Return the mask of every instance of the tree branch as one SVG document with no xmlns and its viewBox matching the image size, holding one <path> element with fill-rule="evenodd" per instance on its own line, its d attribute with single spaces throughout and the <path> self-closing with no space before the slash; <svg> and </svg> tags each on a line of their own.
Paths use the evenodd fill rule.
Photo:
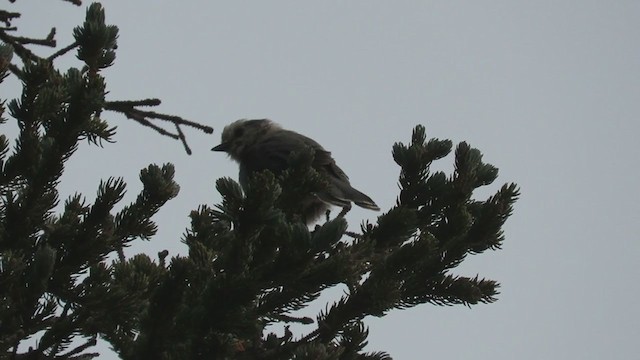
<svg viewBox="0 0 640 360">
<path fill-rule="evenodd" d="M 115 111 L 123 114 L 128 118 L 133 120 L 156 131 L 162 135 L 181 141 L 186 151 L 189 156 L 192 152 L 186 141 L 186 138 L 180 127 L 182 125 L 195 128 L 209 134 L 213 132 L 213 128 L 209 126 L 204 125 L 184 119 L 178 116 L 159 113 L 152 111 L 146 111 L 135 108 L 138 106 L 158 106 L 161 102 L 159 99 L 152 98 L 148 99 L 129 101 L 110 101 L 105 104 L 105 110 Z M 173 123 L 176 129 L 176 133 L 172 133 L 157 125 L 151 122 L 152 119 L 167 121 Z"/>
<path fill-rule="evenodd" d="M 82 1 L 80 0 L 62 0 L 68 2 L 74 4 L 72 5 L 80 6 L 82 5 Z"/>
<path fill-rule="evenodd" d="M 50 61 L 51 61 L 58 57 L 63 55 L 70 51 L 78 46 L 77 42 L 73 42 L 73 43 L 55 52 L 46 59 Z"/>
<path fill-rule="evenodd" d="M 11 24 L 11 21 L 16 18 L 20 17 L 22 15 L 19 13 L 13 12 L 9 12 L 4 10 L 0 10 L 0 21 L 4 23 L 8 28 Z"/>
</svg>

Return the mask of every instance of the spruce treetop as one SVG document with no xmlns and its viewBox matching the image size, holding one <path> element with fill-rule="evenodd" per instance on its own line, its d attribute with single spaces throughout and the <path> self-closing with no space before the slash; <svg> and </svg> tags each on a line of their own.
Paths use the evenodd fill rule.
<svg viewBox="0 0 640 360">
<path fill-rule="evenodd" d="M 107 341 L 122 359 L 390 359 L 385 352 L 364 352 L 368 333 L 362 319 L 423 304 L 468 306 L 496 301 L 499 283 L 487 279 L 450 274 L 468 256 L 499 248 L 504 240 L 502 228 L 520 192 L 514 183 L 505 184 L 486 200 L 474 199 L 473 192 L 497 180 L 498 168 L 484 162 L 480 151 L 463 142 L 454 147 L 450 140 L 427 139 L 425 126 L 415 126 L 409 142 L 394 144 L 391 155 L 399 167 L 399 193 L 394 206 L 383 210 L 375 223 L 362 223 L 358 232 L 350 229 L 342 213 L 325 219 L 310 229 L 300 215 L 300 198 L 328 185 L 313 167 L 314 155 L 305 151 L 291 154 L 287 169 L 280 174 L 263 171 L 252 174 L 245 189 L 229 177 L 216 180 L 216 188 L 223 200 L 217 205 L 201 205 L 189 214 L 190 222 L 181 240 L 188 246 L 188 254 L 179 256 L 164 251 L 152 257 L 142 253 L 126 258 L 122 249 L 135 241 L 152 239 L 159 227 L 151 217 L 179 192 L 172 164 L 150 165 L 139 172 L 143 188 L 134 201 L 115 212 L 127 186 L 121 178 L 108 178 L 99 185 L 93 204 L 78 193 L 64 200 L 61 211 L 55 210 L 60 201 L 57 188 L 67 160 L 76 153 L 81 140 L 100 146 L 111 142 L 117 129 L 108 118 L 120 114 L 160 134 L 179 140 L 186 151 L 191 153 L 183 129 L 191 128 L 211 134 L 212 128 L 175 116 L 146 109 L 160 104 L 159 99 L 108 100 L 103 70 L 116 62 L 118 27 L 108 24 L 104 8 L 96 2 L 88 6 L 84 22 L 73 30 L 74 42 L 58 49 L 53 29 L 43 40 L 18 36 L 13 24 L 21 14 L 0 9 L 0 19 L 7 27 L 0 29 L 0 80 L 12 75 L 22 81 L 22 92 L 13 99 L 0 99 L 1 122 L 15 121 L 20 131 L 14 140 L 0 134 L 0 359 L 88 359 L 98 356 L 94 348 L 98 337 Z M 312 317 L 298 315 L 327 288 L 344 285 L 345 293 Z M 454 173 L 431 171 L 431 164 L 453 153 Z M 57 67 L 56 60 L 75 51 L 80 67 L 62 70 Z M 33 54 L 33 45 L 53 48 L 48 58 Z M 284 324 L 284 334 L 278 335 L 270 329 L 272 324 Z M 291 324 L 306 329 L 294 335 Z"/>
</svg>

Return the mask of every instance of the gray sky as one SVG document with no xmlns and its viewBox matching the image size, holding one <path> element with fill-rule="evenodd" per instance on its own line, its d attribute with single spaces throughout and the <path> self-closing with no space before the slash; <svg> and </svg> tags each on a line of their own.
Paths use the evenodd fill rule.
<svg viewBox="0 0 640 360">
<path fill-rule="evenodd" d="M 243 2 L 105 1 L 108 22 L 121 28 L 116 65 L 106 71 L 110 100 L 160 97 L 164 104 L 156 110 L 176 114 L 215 127 L 213 137 L 188 130 L 187 136 L 195 155 L 187 156 L 179 144 L 114 114 L 104 115 L 118 125 L 117 144 L 100 148 L 84 146 L 70 162 L 61 187 L 63 198 L 78 190 L 93 199 L 100 179 L 121 175 L 129 185 L 126 200 L 132 200 L 140 189 L 138 171 L 150 163 L 174 162 L 182 192 L 155 217 L 161 230 L 152 242 L 136 244 L 128 253 L 146 252 L 152 256 L 162 248 L 179 255 L 187 248 L 178 241 L 188 224 L 188 212 L 203 203 L 214 204 L 221 200 L 214 188 L 215 179 L 226 175 L 237 179 L 237 166 L 224 156 L 208 151 L 218 141 L 222 126 L 238 118 L 270 118 L 288 128 L 312 136 L 332 152 L 355 186 L 373 197 L 383 210 L 392 206 L 398 193 L 398 168 L 391 158 L 391 145 L 397 141 L 407 142 L 415 124 L 425 124 L 429 136 L 469 142 L 483 152 L 485 160 L 501 169 L 498 181 L 477 194 L 484 199 L 506 182 L 518 182 L 523 194 L 505 228 L 506 238 L 503 250 L 470 257 L 455 273 L 497 279 L 502 285 L 498 303 L 467 308 L 424 305 L 370 320 L 369 350 L 386 350 L 396 359 L 437 358 L 460 359 L 625 359 L 637 356 L 637 340 L 640 336 L 639 267 L 640 200 L 637 140 L 640 110 L 640 1 L 368 1 L 247 1 Z M 84 9 L 58 2 L 20 1 L 9 8 L 25 11 L 17 23 L 24 35 L 43 36 L 56 25 L 61 46 L 70 43 L 71 28 L 84 20 Z M 356 209 L 347 217 L 355 230 L 363 219 L 375 220 L 377 213 Z M 451 155 L 435 165 L 437 169 L 452 170 Z M 11 94 L 7 86 L 0 88 L 1 98 L 16 97 L 15 83 Z M 60 65 L 79 64 L 71 54 Z"/>
</svg>

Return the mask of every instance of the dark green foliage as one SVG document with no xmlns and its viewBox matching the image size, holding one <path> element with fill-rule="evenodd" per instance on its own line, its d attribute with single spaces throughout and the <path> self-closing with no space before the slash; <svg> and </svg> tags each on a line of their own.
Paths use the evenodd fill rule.
<svg viewBox="0 0 640 360">
<path fill-rule="evenodd" d="M 79 58 L 86 62 L 85 70 L 70 69 L 63 74 L 54 69 L 51 59 L 38 58 L 22 45 L 23 41 L 2 32 L 1 37 L 5 44 L 0 45 L 0 80 L 12 73 L 22 81 L 23 89 L 18 99 L 0 102 L 0 112 L 8 115 L 17 122 L 19 133 L 11 149 L 6 135 L 0 137 L 0 357 L 67 358 L 80 353 L 95 342 L 95 338 L 99 333 L 114 344 L 131 342 L 139 327 L 141 314 L 148 308 L 151 293 L 167 270 L 143 254 L 108 265 L 108 258 L 118 253 L 132 240 L 151 237 L 157 229 L 151 218 L 165 202 L 176 196 L 179 188 L 173 180 L 174 170 L 171 164 L 160 167 L 152 165 L 140 172 L 144 188 L 135 202 L 114 214 L 114 207 L 122 200 L 126 184 L 120 179 L 109 179 L 99 185 L 95 201 L 89 205 L 79 193 L 67 199 L 60 211 L 55 211 L 59 201 L 57 188 L 67 160 L 74 154 L 82 140 L 95 144 L 103 141 L 110 142 L 116 130 L 99 117 L 107 103 L 105 99 L 105 80 L 97 71 L 110 65 L 113 61 L 117 27 L 104 25 L 104 13 L 100 4 L 94 4 L 88 9 L 86 22 L 75 30 Z M 40 332 L 37 344 L 25 354 L 18 352 L 17 347 L 23 340 Z M 88 341 L 70 350 L 71 340 L 82 334 Z M 14 52 L 19 55 L 23 67 L 11 64 Z"/>
<path fill-rule="evenodd" d="M 291 216 L 298 205 L 291 194 L 305 194 L 319 186 L 307 161 L 292 161 L 292 168 L 279 179 L 267 172 L 254 176 L 245 194 L 238 184 L 229 179 L 218 179 L 217 186 L 223 200 L 216 210 L 205 206 L 191 214 L 192 224 L 184 239 L 190 250 L 189 257 L 176 257 L 169 268 L 170 282 L 160 297 L 154 298 L 147 319 L 152 322 L 140 332 L 148 337 L 133 346 L 125 359 L 144 355 L 156 358 L 339 359 L 388 359 L 385 353 L 362 354 L 368 332 L 360 321 L 368 316 L 381 316 L 393 309 L 402 309 L 425 303 L 444 305 L 488 303 L 496 300 L 498 283 L 490 280 L 450 275 L 449 270 L 461 262 L 467 255 L 498 247 L 503 239 L 501 228 L 518 194 L 515 184 L 506 185 L 486 201 L 472 200 L 472 193 L 477 187 L 491 183 L 498 172 L 493 166 L 482 163 L 480 152 L 463 143 L 458 146 L 455 156 L 456 169 L 452 177 L 428 171 L 432 161 L 445 155 L 451 148 L 451 142 L 437 140 L 425 141 L 424 127 L 417 126 L 410 145 L 394 145 L 394 157 L 401 167 L 401 192 L 397 205 L 378 218 L 377 224 L 363 224 L 361 235 L 346 237 L 347 225 L 343 217 L 330 220 L 310 231 L 298 217 Z M 312 319 L 296 317 L 293 311 L 302 309 L 318 297 L 323 289 L 339 284 L 346 284 L 349 290 L 337 301 L 318 314 L 314 328 L 305 336 L 295 337 L 287 330 L 282 338 L 270 333 L 263 338 L 266 326 L 273 323 L 310 323 Z"/>
<path fill-rule="evenodd" d="M 87 67 L 93 71 L 111 66 L 114 61 L 116 56 L 114 51 L 117 47 L 118 27 L 105 24 L 105 14 L 102 6 L 98 3 L 94 3 L 89 6 L 87 12 L 86 19 L 82 26 L 75 28 L 73 34 L 77 44 L 79 45 L 77 57 L 86 63 Z"/>
<path fill-rule="evenodd" d="M 222 198 L 220 205 L 202 205 L 190 214 L 191 223 L 182 240 L 188 247 L 188 254 L 165 261 L 166 252 L 160 252 L 158 262 L 143 254 L 126 259 L 122 250 L 133 241 L 148 240 L 158 231 L 151 217 L 179 191 L 172 165 L 150 165 L 139 173 L 144 188 L 132 203 L 115 210 L 125 194 L 125 181 L 113 177 L 99 183 L 95 200 L 89 204 L 80 193 L 67 198 L 60 208 L 57 188 L 67 160 L 77 151 L 81 140 L 96 145 L 111 141 L 116 130 L 100 117 L 105 110 L 113 110 L 157 131 L 159 127 L 148 120 L 159 119 L 208 131 L 206 127 L 175 117 L 134 108 L 160 104 L 156 99 L 110 102 L 105 99 L 106 82 L 99 71 L 114 62 L 118 27 L 106 25 L 104 9 L 97 3 L 88 8 L 85 22 L 74 30 L 75 43 L 45 59 L 35 56 L 19 41 L 0 28 L 0 80 L 11 74 L 23 81 L 23 91 L 16 100 L 0 99 L 0 115 L 16 120 L 20 131 L 14 142 L 0 134 L 0 358 L 66 359 L 94 357 L 88 350 L 100 335 L 124 359 L 391 359 L 385 352 L 364 353 L 368 334 L 362 319 L 426 303 L 445 305 L 489 303 L 496 300 L 498 284 L 493 280 L 452 275 L 450 271 L 469 255 L 499 248 L 504 238 L 502 228 L 519 194 L 515 184 L 506 184 L 484 202 L 473 198 L 474 189 L 494 183 L 499 170 L 483 162 L 481 153 L 464 142 L 455 147 L 453 175 L 430 171 L 433 161 L 446 157 L 454 149 L 451 140 L 427 139 L 424 126 L 416 126 L 409 144 L 395 143 L 392 156 L 400 168 L 400 192 L 395 205 L 379 216 L 375 224 L 363 223 L 358 234 L 348 231 L 347 221 L 340 215 L 309 229 L 301 215 L 300 199 L 328 185 L 312 167 L 313 154 L 305 151 L 290 155 L 290 168 L 278 177 L 268 172 L 254 173 L 245 189 L 230 178 L 217 179 L 216 187 Z M 298 314 L 326 289 L 341 284 L 345 290 L 341 298 L 331 302 L 313 318 Z M 57 71 L 52 60 L 75 48 L 84 68 Z M 33 348 L 17 350 L 24 340 L 35 334 L 38 340 Z M 288 327 L 293 323 L 308 325 L 305 334 L 293 334 Z M 286 325 L 282 337 L 270 332 L 267 325 Z M 14 52 L 23 65 L 11 64 Z M 3 21 L 15 17 L 9 13 L 0 13 Z M 81 346 L 70 341 L 83 339 Z M 183 133 L 179 138 L 187 148 Z"/>
</svg>

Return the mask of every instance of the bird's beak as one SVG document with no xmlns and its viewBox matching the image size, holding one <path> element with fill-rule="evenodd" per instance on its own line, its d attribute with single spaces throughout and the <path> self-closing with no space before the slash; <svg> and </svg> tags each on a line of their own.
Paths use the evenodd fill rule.
<svg viewBox="0 0 640 360">
<path fill-rule="evenodd" d="M 221 151 L 226 152 L 228 149 L 229 148 L 228 143 L 222 143 L 216 146 L 211 149 L 213 151 Z"/>
</svg>

